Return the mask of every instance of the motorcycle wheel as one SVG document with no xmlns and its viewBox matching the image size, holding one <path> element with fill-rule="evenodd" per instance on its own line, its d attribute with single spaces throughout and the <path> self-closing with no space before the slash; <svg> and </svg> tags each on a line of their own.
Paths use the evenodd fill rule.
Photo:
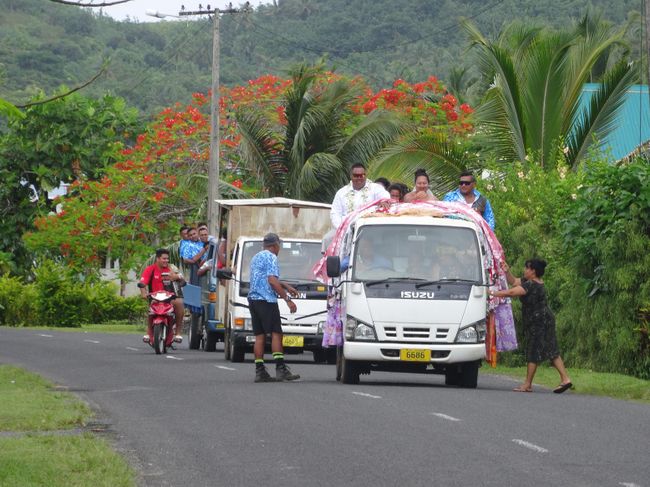
<svg viewBox="0 0 650 487">
<path fill-rule="evenodd" d="M 154 334 L 154 349 L 156 354 L 165 353 L 165 338 L 163 330 L 165 328 L 164 325 L 154 325 L 153 336 Z"/>
</svg>

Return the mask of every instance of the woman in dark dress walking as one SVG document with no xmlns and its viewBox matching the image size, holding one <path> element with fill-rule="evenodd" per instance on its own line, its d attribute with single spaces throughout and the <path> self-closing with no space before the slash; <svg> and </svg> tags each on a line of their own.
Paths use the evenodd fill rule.
<svg viewBox="0 0 650 487">
<path fill-rule="evenodd" d="M 524 333 L 527 340 L 526 356 L 527 364 L 527 375 L 524 383 L 513 390 L 519 392 L 531 392 L 533 379 L 539 363 L 549 360 L 559 373 L 561 383 L 554 389 L 554 393 L 561 393 L 573 387 L 559 352 L 555 331 L 555 321 L 554 316 L 547 303 L 545 286 L 541 278 L 544 274 L 547 263 L 540 259 L 530 259 L 526 261 L 522 278 L 514 278 L 505 262 L 502 267 L 506 274 L 507 280 L 512 287 L 508 290 L 490 291 L 491 295 L 499 297 L 520 297 L 522 304 L 522 317 L 524 325 Z"/>
</svg>

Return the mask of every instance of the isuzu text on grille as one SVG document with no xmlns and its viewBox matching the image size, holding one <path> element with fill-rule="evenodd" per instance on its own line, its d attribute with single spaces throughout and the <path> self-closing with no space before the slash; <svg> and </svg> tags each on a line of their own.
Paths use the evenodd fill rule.
<svg viewBox="0 0 650 487">
<path fill-rule="evenodd" d="M 434 292 L 420 291 L 401 291 L 400 296 L 401 298 L 414 299 L 434 299 Z"/>
</svg>

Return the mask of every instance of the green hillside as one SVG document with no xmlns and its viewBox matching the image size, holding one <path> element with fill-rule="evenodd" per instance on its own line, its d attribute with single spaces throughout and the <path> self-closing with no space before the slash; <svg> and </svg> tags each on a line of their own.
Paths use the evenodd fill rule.
<svg viewBox="0 0 650 487">
<path fill-rule="evenodd" d="M 418 82 L 433 73 L 449 83 L 453 70 L 472 64 L 466 53 L 467 39 L 457 23 L 460 17 L 470 18 L 487 34 L 496 32 L 505 24 L 515 19 L 542 24 L 562 25 L 579 18 L 590 4 L 603 9 L 603 17 L 617 24 L 624 24 L 643 8 L 641 0 L 620 0 L 613 2 L 601 0 L 412 0 L 397 2 L 382 0 L 276 0 L 274 4 L 259 7 L 250 13 L 226 15 L 221 20 L 221 82 L 234 85 L 266 73 L 282 74 L 289 64 L 302 60 L 313 60 L 325 55 L 339 72 L 364 75 L 375 87 L 387 86 L 397 78 Z M 148 114 L 177 101 L 186 102 L 192 92 L 208 90 L 211 81 L 212 27 L 208 18 L 156 23 L 118 22 L 101 14 L 100 10 L 90 11 L 41 0 L 0 0 L 0 97 L 17 104 L 24 103 L 40 89 L 50 93 L 60 85 L 75 86 L 92 77 L 107 58 L 111 61 L 105 75 L 84 92 L 93 95 L 108 92 L 122 96 Z M 632 32 L 640 26 L 638 18 L 630 24 Z M 631 50 L 639 52 L 636 40 Z"/>
</svg>

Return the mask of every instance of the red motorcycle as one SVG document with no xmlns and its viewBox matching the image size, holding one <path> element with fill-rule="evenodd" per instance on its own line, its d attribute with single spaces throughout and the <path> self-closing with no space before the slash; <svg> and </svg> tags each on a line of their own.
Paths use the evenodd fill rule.
<svg viewBox="0 0 650 487">
<path fill-rule="evenodd" d="M 174 308 L 171 302 L 177 295 L 164 289 L 156 292 L 149 293 L 150 302 L 148 318 L 148 342 L 154 349 L 156 354 L 164 354 L 171 346 L 174 340 L 174 329 L 175 319 Z"/>
</svg>

